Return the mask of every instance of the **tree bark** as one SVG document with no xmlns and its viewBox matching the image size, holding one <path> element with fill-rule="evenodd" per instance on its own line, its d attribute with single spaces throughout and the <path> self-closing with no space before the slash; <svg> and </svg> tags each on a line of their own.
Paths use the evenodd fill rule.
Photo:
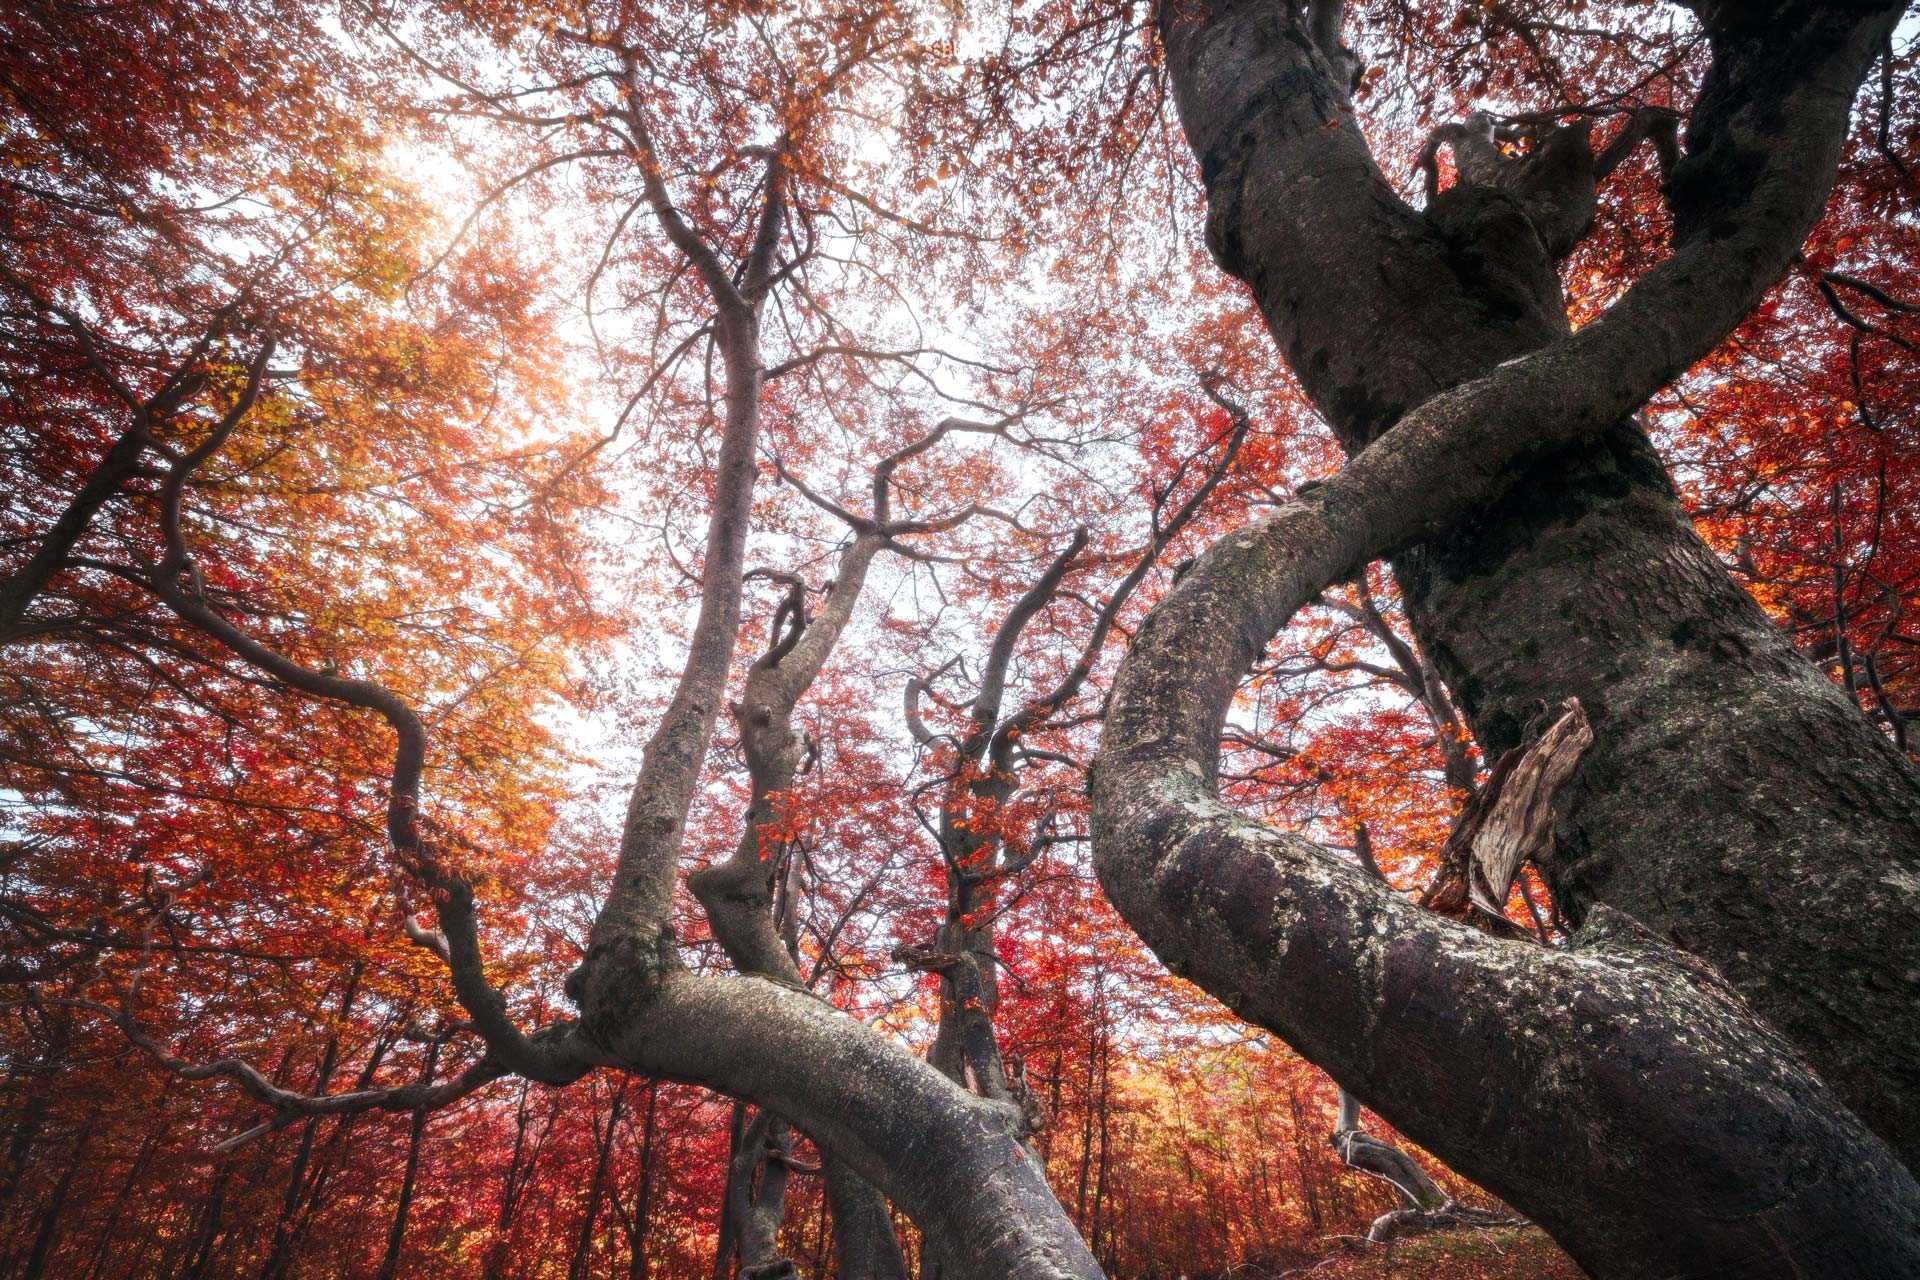
<svg viewBox="0 0 1920 1280">
<path fill-rule="evenodd" d="M 320 1122 L 320 1117 L 312 1117 L 303 1125 L 267 1257 L 260 1272 L 260 1280 L 276 1280 L 285 1275 L 297 1235 L 301 1204 L 308 1189 L 307 1176 Z M 338 1030 L 332 1030 L 325 1038 L 316 1077 L 315 1093 L 324 1093 L 330 1089 L 339 1049 Z M 363 968 L 357 963 L 350 971 L 340 1002 L 338 1021 L 343 1026 L 351 1014 Z"/>
<path fill-rule="evenodd" d="M 1025 1122 L 1012 1108 L 967 1095 L 925 1061 L 816 998 L 765 978 L 699 978 L 676 968 L 611 1036 L 603 1051 L 606 1064 L 721 1090 L 784 1116 L 906 1212 L 962 1280 L 1095 1280 L 1101 1273 L 1019 1137 Z"/>
<path fill-rule="evenodd" d="M 1616 442 L 1644 398 L 1714 347 L 1791 258 L 1830 186 L 1853 90 L 1898 11 L 1894 7 L 1793 9 L 1766 15 L 1763 59 L 1717 63 L 1694 115 L 1688 163 L 1719 167 L 1715 217 L 1683 216 L 1676 251 L 1594 322 L 1406 410 L 1369 399 L 1364 379 L 1342 388 L 1329 372 L 1363 373 L 1339 339 L 1351 323 L 1306 294 L 1371 292 L 1373 272 L 1352 270 L 1355 244 L 1372 245 L 1381 273 L 1426 286 L 1402 299 L 1414 317 L 1465 287 L 1510 287 L 1509 328 L 1565 323 L 1539 310 L 1553 267 L 1544 245 L 1528 264 L 1510 249 L 1546 240 L 1508 191 L 1463 192 L 1457 208 L 1483 256 L 1443 255 L 1436 221 L 1404 208 L 1378 176 L 1322 54 L 1279 6 L 1189 5 L 1166 11 L 1162 28 L 1181 112 L 1208 183 L 1215 251 L 1248 278 L 1310 390 L 1384 429 L 1332 480 L 1203 554 L 1141 629 L 1117 679 L 1092 789 L 1095 865 L 1110 899 L 1169 965 L 1285 1039 L 1403 1132 L 1541 1223 L 1595 1275 L 1898 1276 L 1920 1271 L 1920 1186 L 1788 1044 L 1706 965 L 1599 902 L 1565 951 L 1496 940 L 1423 912 L 1324 850 L 1231 812 L 1214 791 L 1226 707 L 1267 641 L 1300 607 L 1374 558 L 1444 532 L 1513 484 L 1521 466 L 1589 440 Z M 1420 363 L 1421 354 L 1384 322 L 1374 352 L 1382 362 Z M 1762 123 L 1774 144 L 1728 165 L 1723 150 Z M 1458 344 L 1484 350 L 1508 339 L 1493 325 L 1459 331 Z M 1793 679 L 1812 701 L 1833 693 L 1802 663 Z M 1461 1094 L 1461 1080 L 1489 1081 L 1490 1093 Z M 1698 181 L 1675 176 L 1676 188 L 1702 199 Z"/>
<path fill-rule="evenodd" d="M 647 1280 L 649 1269 L 647 1250 L 651 1223 L 658 1094 L 658 1081 L 649 1081 L 639 1157 L 640 1166 L 630 1230 L 629 1280 Z"/>
<path fill-rule="evenodd" d="M 53 1189 L 48 1202 L 41 1214 L 32 1248 L 22 1270 L 23 1280 L 41 1280 L 58 1238 L 59 1227 L 75 1180 L 85 1161 L 96 1123 L 90 1118 L 79 1134 L 70 1159 Z"/>
<path fill-rule="evenodd" d="M 1587 439 L 1544 443 L 1513 461 L 1498 495 L 1443 532 L 1393 549 L 1411 620 L 1490 756 L 1512 747 L 1536 709 L 1576 696 L 1591 714 L 1596 741 L 1572 787 L 1558 848 L 1539 860 L 1565 917 L 1577 925 L 1595 903 L 1614 907 L 1715 964 L 1912 1166 L 1920 1157 L 1920 892 L 1920 774 L 1791 646 L 1694 533 L 1644 432 L 1623 413 Z M 1563 339 L 1567 328 L 1550 238 L 1509 190 L 1464 181 L 1414 213 L 1379 176 L 1322 55 L 1275 11 L 1253 6 L 1177 4 L 1165 24 L 1169 66 L 1183 120 L 1209 186 L 1210 240 L 1223 266 L 1247 282 L 1303 386 L 1353 452 L 1425 400 Z M 1729 264 L 1670 273 L 1702 297 L 1664 312 L 1660 325 L 1717 308 L 1710 341 L 1739 317 L 1797 247 L 1826 194 L 1851 97 L 1900 5 L 1715 5 L 1704 14 L 1716 57 L 1689 122 L 1687 154 L 1671 176 L 1677 254 Z M 1593 364 L 1563 373 L 1562 396 L 1577 399 L 1608 374 Z"/>
<path fill-rule="evenodd" d="M 792 632 L 775 636 L 771 650 L 755 662 L 735 711 L 752 789 L 740 840 L 732 857 L 691 874 L 689 884 L 705 910 L 716 937 L 739 972 L 763 976 L 805 990 L 788 926 L 798 920 L 776 921 L 774 880 L 792 854 L 779 834 L 784 816 L 780 811 L 799 777 L 804 747 L 792 723 L 798 703 L 813 684 L 851 617 L 874 557 L 887 541 L 879 526 L 858 532 L 838 559 L 835 576 L 818 617 L 806 619 L 804 584 L 790 598 Z M 846 1212 L 839 1237 L 874 1280 L 905 1280 L 905 1265 L 884 1200 L 829 1158 L 825 1161 L 835 1213 Z M 740 1167 L 736 1150 L 724 1210 L 739 1233 L 743 1272 L 756 1267 L 772 1275 L 777 1262 L 774 1231 L 752 1232 L 743 1212 L 772 1217 L 776 1231 L 783 1206 L 787 1170 L 773 1171 L 765 1141 L 747 1153 L 753 1158 Z M 865 1239 L 851 1238 L 865 1230 L 880 1233 Z M 761 1179 L 763 1195 L 752 1188 Z"/>
<path fill-rule="evenodd" d="M 623 1080 L 617 1087 L 611 1102 L 605 1130 L 598 1145 L 594 1170 L 588 1189 L 586 1209 L 569 1266 L 568 1280 L 587 1280 L 590 1266 L 592 1245 L 601 1204 L 606 1192 L 608 1173 L 619 1121 L 624 1105 L 626 1085 Z"/>
</svg>

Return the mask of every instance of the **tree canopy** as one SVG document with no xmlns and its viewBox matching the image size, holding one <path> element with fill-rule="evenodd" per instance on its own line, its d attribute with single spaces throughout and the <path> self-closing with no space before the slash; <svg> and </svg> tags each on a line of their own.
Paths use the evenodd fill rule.
<svg viewBox="0 0 1920 1280">
<path fill-rule="evenodd" d="M 27 1277 L 1116 1277 L 1339 1275 L 1908 1275 L 1920 1262 L 1920 630 L 1920 122 L 1915 29 L 1902 4 L 1064 1 L 977 4 L 25 0 L 0 15 L 0 1269 Z"/>
</svg>

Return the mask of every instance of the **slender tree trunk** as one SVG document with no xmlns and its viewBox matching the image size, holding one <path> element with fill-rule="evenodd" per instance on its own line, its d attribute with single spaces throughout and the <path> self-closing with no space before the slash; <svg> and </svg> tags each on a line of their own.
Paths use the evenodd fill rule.
<svg viewBox="0 0 1920 1280">
<path fill-rule="evenodd" d="M 56 1243 L 61 1220 L 71 1193 L 73 1184 L 85 1162 L 95 1129 L 95 1121 L 90 1118 L 82 1129 L 74 1146 L 71 1157 L 42 1212 L 33 1245 L 22 1272 L 23 1280 L 41 1280 Z"/>
<path fill-rule="evenodd" d="M 1098 1116 L 1097 1134 L 1098 1142 L 1091 1227 L 1089 1235 L 1097 1254 L 1105 1225 L 1109 1167 L 1110 1095 L 1111 1081 L 1110 1028 L 1101 1035 L 1098 1059 L 1099 1063 Z"/>
<path fill-rule="evenodd" d="M 0 1173 L 0 1211 L 12 1203 L 44 1125 L 49 1103 L 47 1090 L 29 1087 L 29 1092 L 9 1138 L 4 1173 Z"/>
<path fill-rule="evenodd" d="M 158 1239 L 154 1233 L 141 1233 L 137 1238 L 137 1245 L 126 1259 L 126 1264 L 119 1274 L 121 1280 L 131 1280 L 135 1277 L 156 1276 L 166 1276 L 174 1274 L 172 1264 L 174 1249 L 170 1248 L 161 1249 L 159 1263 L 150 1273 L 144 1269 L 147 1256 L 152 1250 Z"/>
<path fill-rule="evenodd" d="M 1104 1017 L 1104 974 L 1096 970 L 1096 1002 L 1087 1040 L 1087 1070 L 1081 1131 L 1080 1156 L 1076 1189 L 1076 1220 L 1085 1230 L 1088 1220 L 1088 1198 L 1094 1147 L 1095 1100 L 1097 1085 L 1097 1059 L 1101 1022 Z"/>
<path fill-rule="evenodd" d="M 522 1082 L 515 1114 L 515 1137 L 508 1165 L 504 1175 L 498 1208 L 495 1216 L 494 1235 L 487 1252 L 484 1270 L 485 1280 L 504 1280 L 512 1225 L 520 1197 L 522 1165 L 526 1155 L 530 1082 Z"/>
<path fill-rule="evenodd" d="M 333 1180 L 352 1157 L 351 1139 L 359 1116 L 350 1114 L 338 1121 L 321 1152 L 319 1161 L 303 1200 L 298 1217 L 292 1228 L 286 1248 L 287 1266 L 291 1266 L 315 1219 L 329 1202 L 328 1192 Z M 392 1041 L 384 1037 L 376 1040 L 355 1079 L 354 1090 L 366 1090 L 372 1087 L 380 1065 L 392 1047 Z"/>
<path fill-rule="evenodd" d="M 183 1280 L 205 1280 L 220 1235 L 222 1214 L 226 1190 L 232 1174 L 232 1163 L 229 1157 L 223 1156 L 215 1174 L 195 1236 L 189 1259 L 182 1273 Z"/>
<path fill-rule="evenodd" d="M 183 1276 L 188 1280 L 203 1280 L 216 1274 L 220 1253 L 234 1238 L 223 1222 L 226 1196 L 235 1170 L 236 1159 L 230 1153 L 221 1155 L 200 1230 Z M 294 1061 L 294 1046 L 289 1044 L 275 1064 L 270 1078 L 277 1084 L 285 1081 Z M 268 1149 L 265 1144 L 257 1144 L 251 1177 L 255 1181 L 264 1176 Z"/>
<path fill-rule="evenodd" d="M 598 1223 L 600 1206 L 605 1193 L 610 1160 L 625 1099 L 626 1085 L 623 1081 L 616 1086 L 610 1105 L 604 1133 L 598 1147 L 594 1171 L 588 1188 L 586 1208 L 568 1270 L 568 1280 L 587 1280 L 595 1229 Z"/>
<path fill-rule="evenodd" d="M 143 1142 L 121 1183 L 108 1219 L 99 1232 L 97 1242 L 84 1274 L 90 1278 L 97 1275 L 118 1241 L 120 1227 L 125 1218 L 135 1190 L 160 1146 L 165 1131 L 158 1125 Z M 169 1080 L 168 1093 L 172 1089 Z"/>
<path fill-rule="evenodd" d="M 278 1280 L 285 1275 L 297 1226 L 320 1121 L 318 1116 L 308 1119 L 303 1125 L 268 1253 L 260 1274 L 261 1280 Z M 326 1035 L 313 1092 L 324 1093 L 329 1090 L 339 1052 L 339 1035 L 337 1030 Z M 363 967 L 357 964 L 350 971 L 340 1002 L 338 1022 L 344 1026 L 351 1014 Z"/>
<path fill-rule="evenodd" d="M 629 1280 L 648 1280 L 649 1271 L 648 1250 L 652 1213 L 658 1080 L 648 1082 L 646 1107 L 643 1122 L 638 1183 L 636 1190 L 630 1246 Z"/>
<path fill-rule="evenodd" d="M 747 1132 L 746 1105 L 736 1100 L 730 1109 L 727 1175 L 723 1182 L 716 1237 L 715 1254 L 711 1274 L 712 1280 L 731 1280 L 739 1244 L 738 1199 L 736 1184 L 737 1172 L 742 1163 L 743 1146 Z"/>
<path fill-rule="evenodd" d="M 393 1280 L 397 1274 L 416 1186 L 424 1135 L 430 1113 L 425 1107 L 413 1111 L 410 1123 L 407 1153 L 402 1181 L 388 1233 L 384 1256 L 378 1272 L 379 1280 Z M 444 1039 L 436 1038 L 428 1046 L 420 1078 L 422 1084 L 432 1083 Z"/>
</svg>

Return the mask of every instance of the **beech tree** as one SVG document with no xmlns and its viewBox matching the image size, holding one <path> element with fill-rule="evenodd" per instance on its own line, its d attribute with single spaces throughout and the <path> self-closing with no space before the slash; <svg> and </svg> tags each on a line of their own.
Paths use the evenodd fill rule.
<svg viewBox="0 0 1920 1280">
<path fill-rule="evenodd" d="M 1268 521 L 1212 550 L 1158 610 L 1119 678 L 1093 797 L 1102 884 L 1165 960 L 1296 1046 L 1428 1145 L 1539 1219 L 1594 1272 L 1803 1268 L 1897 1274 L 1914 1239 L 1902 1019 L 1910 1014 L 1877 944 L 1849 958 L 1847 939 L 1908 935 L 1913 775 L 1901 752 L 1801 662 L 1676 513 L 1670 483 L 1628 415 L 1725 335 L 1792 258 L 1825 199 L 1857 87 L 1900 11 L 1712 9 L 1700 13 L 1713 53 L 1667 185 L 1675 216 L 1672 254 L 1571 335 L 1554 266 L 1579 243 L 1603 172 L 1583 123 L 1561 125 L 1509 156 L 1483 116 L 1448 133 L 1460 179 L 1417 216 L 1392 196 L 1343 109 L 1354 71 L 1334 5 L 1296 16 L 1247 5 L 1164 12 L 1170 78 L 1209 190 L 1209 243 L 1225 267 L 1248 280 L 1283 351 L 1354 455 L 1340 475 Z M 1571 833 L 1542 861 L 1577 943 L 1559 954 L 1495 945 L 1447 928 L 1365 885 L 1311 846 L 1245 823 L 1217 803 L 1210 783 L 1226 701 L 1268 636 L 1314 594 L 1390 552 L 1415 624 L 1484 743 L 1511 745 L 1524 706 L 1573 694 L 1598 712 L 1565 818 Z M 1523 1080 L 1544 1096 L 1524 1130 L 1440 1081 Z M 1868 784 L 1872 809 L 1787 776 L 1786 760 L 1815 757 Z M 1455 1070 L 1432 1072 L 1437 1043 L 1456 1036 Z M 1541 1121 L 1557 1112 L 1571 1129 L 1543 1143 Z M 1577 1148 L 1618 1169 L 1612 1177 L 1566 1155 Z M 1382 264 L 1377 275 L 1337 269 L 1359 259 Z M 1874 1031 L 1838 1034 L 1836 1015 Z M 1491 1035 L 1468 1030 L 1498 1008 Z M 1684 822 L 1663 798 L 1690 798 Z"/>
<path fill-rule="evenodd" d="M 565 1258 L 569 1277 L 691 1273 L 864 1277 L 1088 1279 L 1177 1265 L 1133 1251 L 1112 1208 L 1129 1094 L 1198 1088 L 1190 1065 L 1115 1073 L 1114 1050 L 1149 1013 L 1112 1007 L 1109 970 L 1161 984 L 1087 880 L 1164 966 L 1232 1011 L 1212 1016 L 1167 982 L 1193 1058 L 1257 1027 L 1332 1081 L 1260 1063 L 1234 1098 L 1285 1088 L 1290 1132 L 1384 1183 L 1371 1234 L 1536 1222 L 1591 1275 L 1904 1276 L 1919 1272 L 1920 778 L 1913 765 L 1915 525 L 1903 502 L 1914 416 L 1910 108 L 1895 92 L 1899 2 L 1548 6 L 1058 1 L 999 9 L 686 4 L 23 7 L 11 15 L 0 261 L 9 498 L 0 537 L 9 1132 L 0 1210 L 34 1177 L 23 1274 L 84 1254 L 96 1275 L 169 1140 L 158 1127 L 106 1164 L 122 1076 L 160 1113 L 219 1084 L 247 1104 L 198 1125 L 209 1190 L 126 1273 L 301 1275 L 323 1216 L 370 1202 L 366 1131 L 394 1117 L 388 1177 L 354 1256 L 392 1277 L 457 1196 L 484 1201 L 485 1275 Z M 615 706 L 639 750 L 616 831 L 582 813 L 566 726 Z M 713 1171 L 712 1240 L 665 1239 L 659 1223 L 688 1163 Z M 1786 442 L 1827 398 L 1848 441 L 1806 478 Z M 403 175 L 426 158 L 477 175 L 446 218 Z M 1812 333 L 1803 390 L 1747 394 L 1793 358 L 1793 333 Z M 435 1173 L 436 1126 L 499 1159 Z M 1254 1101 L 1246 1163 L 1264 1173 L 1273 1146 Z M 1221 271 L 1187 286 L 1167 263 L 1206 251 Z M 1363 1106 L 1450 1171 L 1362 1127 Z"/>
</svg>

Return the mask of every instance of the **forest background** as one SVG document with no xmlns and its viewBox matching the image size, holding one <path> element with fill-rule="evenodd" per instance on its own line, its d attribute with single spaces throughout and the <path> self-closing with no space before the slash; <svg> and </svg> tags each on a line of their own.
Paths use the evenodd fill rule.
<svg viewBox="0 0 1920 1280">
<path fill-rule="evenodd" d="M 1035 1121 L 1034 1146 L 1056 1195 L 1112 1277 L 1272 1275 L 1319 1262 L 1486 1276 L 1577 1273 L 1537 1232 L 1467 1232 L 1396 1255 L 1340 1248 L 1398 1201 L 1335 1149 L 1338 1091 L 1323 1074 L 1164 970 L 1105 902 L 1089 868 L 1084 781 L 1111 672 L 1138 622 L 1199 549 L 1338 469 L 1341 456 L 1242 293 L 1207 256 L 1204 196 L 1168 93 L 1148 7 L 1074 0 L 1000 6 L 30 3 L 0 13 L 0 568 L 0 1048 L 0 1270 L 24 1276 L 703 1276 L 729 1273 L 742 1244 L 728 1183 L 761 1135 L 746 1108 L 697 1087 L 604 1073 L 565 1089 L 500 1080 L 432 1109 L 278 1118 L 211 1064 L 234 1059 L 301 1094 L 460 1079 L 477 1054 L 423 917 L 437 889 L 387 847 L 392 734 L 379 716 L 260 675 L 166 601 L 204 602 L 307 672 L 394 691 L 429 729 L 423 819 L 482 905 L 493 976 L 528 1024 L 559 1014 L 611 874 L 627 787 L 688 659 L 728 398 L 725 345 L 698 270 L 658 208 L 664 190 L 696 239 L 750 248 L 776 185 L 747 586 L 729 688 L 837 626 L 792 714 L 802 756 L 787 786 L 756 788 L 747 724 L 723 714 L 688 827 L 686 870 L 725 866 L 743 840 L 775 865 L 773 910 L 811 991 L 925 1052 L 968 998 L 927 959 L 955 931 L 991 940 L 991 1029 Z M 1910 22 L 1866 81 L 1827 216 L 1756 314 L 1644 414 L 1701 534 L 1802 650 L 1905 750 L 1920 703 L 1920 224 L 1920 123 Z M 1327 595 L 1273 645 L 1235 703 L 1222 781 L 1234 802 L 1421 892 L 1487 767 L 1378 568 Z M 1485 110 L 1520 152 L 1538 120 L 1591 119 L 1599 147 L 1690 99 L 1705 57 L 1689 15 L 1657 4 L 1353 4 L 1360 115 L 1388 174 L 1416 205 L 1454 180 L 1434 130 Z M 1631 150 L 1601 188 L 1596 228 L 1563 268 L 1575 318 L 1595 315 L 1665 249 L 1660 148 Z M 807 1275 L 830 1275 L 835 1243 L 817 1153 L 794 1137 L 778 1251 Z M 1563 936 L 1547 887 L 1525 871 L 1503 907 L 1512 930 Z M 683 886 L 681 945 L 696 970 L 729 967 L 694 886 Z M 647 122 L 641 150 L 600 136 L 623 111 Z M 1424 1155 L 1427 1174 L 1472 1205 L 1500 1208 Z M 80 511 L 58 558 L 38 553 Z"/>
</svg>

